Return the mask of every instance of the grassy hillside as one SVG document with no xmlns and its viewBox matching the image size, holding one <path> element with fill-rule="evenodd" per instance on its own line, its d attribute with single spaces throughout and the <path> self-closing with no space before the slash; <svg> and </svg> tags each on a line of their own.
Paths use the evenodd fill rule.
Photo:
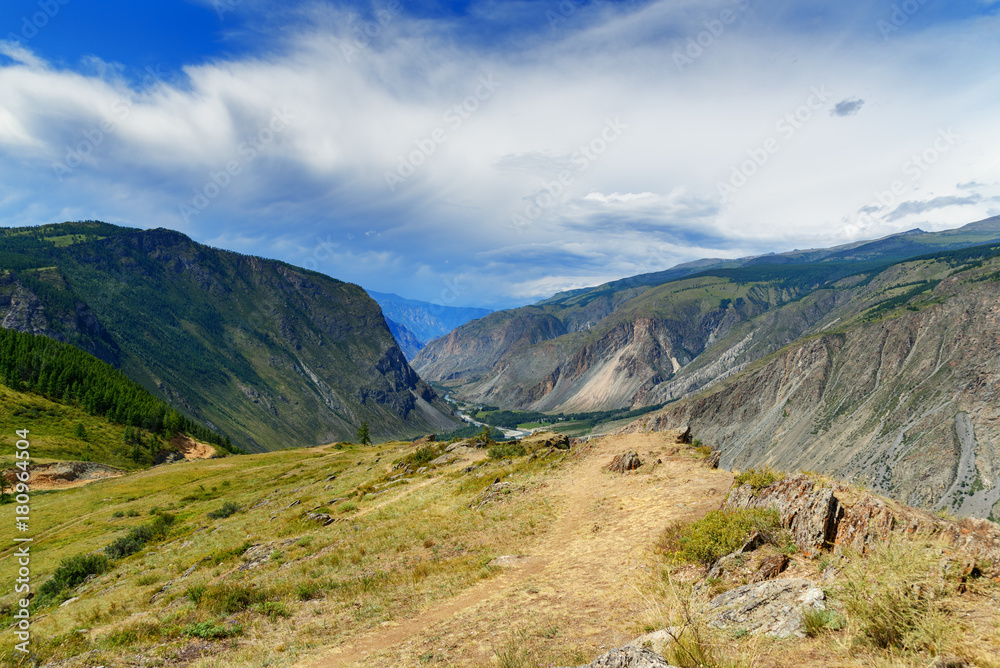
<svg viewBox="0 0 1000 668">
<path fill-rule="evenodd" d="M 15 442 L 20 438 L 14 434 L 16 430 L 26 429 L 30 431 L 32 461 L 43 462 L 55 460 L 92 461 L 127 469 L 143 468 L 149 464 L 141 459 L 137 462 L 132 457 L 132 446 L 126 443 L 124 436 L 126 427 L 91 415 L 80 408 L 55 402 L 40 396 L 14 391 L 0 384 L 0 469 L 10 468 L 14 462 Z M 84 435 L 80 436 L 80 425 Z"/>
<path fill-rule="evenodd" d="M 428 464 L 444 447 L 392 442 L 367 448 L 334 445 L 163 467 L 56 493 L 34 495 L 32 502 L 32 584 L 36 593 L 32 648 L 40 663 L 70 668 L 126 664 L 138 654 L 152 662 L 218 667 L 422 665 L 531 667 L 579 665 L 646 632 L 685 624 L 684 645 L 667 646 L 675 665 L 746 666 L 800 665 L 804 656 L 814 665 L 865 666 L 924 666 L 941 653 L 957 653 L 976 667 L 1000 647 L 992 601 L 999 593 L 990 581 L 955 576 L 940 583 L 940 555 L 914 543 L 903 561 L 890 552 L 803 555 L 767 513 L 752 515 L 750 523 L 718 512 L 734 475 L 704 467 L 705 448 L 680 444 L 673 433 L 609 438 L 532 458 L 507 451 L 490 460 L 485 450 L 457 450 L 455 462 Z M 767 531 L 766 544 L 745 559 L 791 557 L 785 575 L 824 583 L 830 614 L 814 621 L 808 638 L 779 640 L 710 628 L 697 620 L 692 605 L 740 584 L 739 573 L 705 581 L 705 560 L 740 546 L 754 526 Z M 865 630 L 880 617 L 852 606 L 867 593 L 888 594 L 899 577 L 933 587 L 934 598 L 914 597 L 894 609 L 918 618 L 914 631 L 901 625 L 904 646 L 880 645 Z M 630 450 L 640 452 L 643 465 L 628 476 L 604 470 L 612 457 Z M 0 656 L 4 666 L 30 665 L 7 645 Z M 691 664 L 675 659 L 686 651 L 701 651 L 706 659 Z M 855 579 L 869 559 L 881 577 Z M 10 593 L 15 573 L 0 572 L 0 589 Z M 14 594 L 0 596 L 7 624 Z M 11 506 L 3 506 L 0 522 L 13 522 Z M 851 584 L 869 587 L 855 596 Z M 944 609 L 964 612 L 942 618 Z M 754 482 L 765 475 L 739 476 Z"/>
<path fill-rule="evenodd" d="M 0 312 L 12 329 L 45 334 L 77 346 L 120 368 L 131 378 L 180 411 L 230 436 L 237 445 L 257 451 L 353 437 L 356 428 L 365 420 L 376 436 L 408 435 L 455 426 L 447 408 L 411 370 L 387 328 L 379 308 L 359 287 L 279 262 L 208 248 L 170 230 L 141 231 L 92 222 L 9 230 L 0 239 Z"/>
</svg>

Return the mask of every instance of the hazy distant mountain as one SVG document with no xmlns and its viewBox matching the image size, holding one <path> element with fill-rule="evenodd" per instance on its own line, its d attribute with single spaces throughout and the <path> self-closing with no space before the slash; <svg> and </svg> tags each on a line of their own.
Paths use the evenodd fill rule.
<svg viewBox="0 0 1000 668">
<path fill-rule="evenodd" d="M 416 335 L 404 326 L 387 317 L 386 322 L 390 331 L 397 342 L 408 361 L 413 359 L 425 345 Z"/>
<path fill-rule="evenodd" d="M 386 318 L 406 328 L 423 344 L 448 333 L 467 322 L 489 315 L 493 311 L 482 308 L 445 306 L 417 300 L 407 299 L 391 293 L 382 293 L 368 290 L 368 294 L 379 304 Z"/>
<path fill-rule="evenodd" d="M 258 451 L 352 439 L 360 422 L 367 421 L 374 437 L 410 436 L 455 426 L 450 410 L 411 369 L 390 332 L 376 303 L 359 287 L 288 264 L 206 247 L 175 231 L 160 229 L 145 231 L 92 222 L 4 230 L 0 235 L 0 321 L 5 328 L 41 334 L 67 341 L 110 362 L 177 409 L 230 436 L 235 444 Z"/>
</svg>

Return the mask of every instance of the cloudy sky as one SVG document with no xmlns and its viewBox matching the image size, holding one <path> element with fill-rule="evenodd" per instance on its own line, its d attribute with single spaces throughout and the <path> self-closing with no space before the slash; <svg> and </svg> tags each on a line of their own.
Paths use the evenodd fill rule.
<svg viewBox="0 0 1000 668">
<path fill-rule="evenodd" d="M 0 20 L 0 225 L 17 226 L 85 219 L 178 230 L 205 244 L 293 262 L 375 290 L 447 304 L 502 307 L 532 302 L 558 291 L 655 270 L 700 257 L 730 257 L 842 243 L 912 229 L 939 230 L 1000 214 L 1000 0 L 827 1 L 689 0 L 468 0 L 464 2 L 209 0 L 3 0 Z"/>
</svg>

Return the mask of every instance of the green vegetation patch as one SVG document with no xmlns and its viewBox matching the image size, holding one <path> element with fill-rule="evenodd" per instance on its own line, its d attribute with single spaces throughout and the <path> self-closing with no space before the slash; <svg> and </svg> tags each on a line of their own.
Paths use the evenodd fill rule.
<svg viewBox="0 0 1000 668">
<path fill-rule="evenodd" d="M 731 553 L 742 546 L 754 531 L 763 533 L 768 542 L 785 545 L 788 541 L 782 534 L 779 512 L 771 509 L 714 510 L 701 519 L 691 523 L 676 522 L 668 526 L 662 533 L 657 543 L 657 549 L 667 556 L 689 562 L 710 565 L 721 557 Z"/>
<path fill-rule="evenodd" d="M 749 484 L 754 491 L 758 492 L 767 487 L 787 477 L 786 473 L 776 471 L 769 467 L 761 468 L 750 468 L 742 472 L 735 476 L 734 483 L 737 487 L 742 485 Z"/>
</svg>

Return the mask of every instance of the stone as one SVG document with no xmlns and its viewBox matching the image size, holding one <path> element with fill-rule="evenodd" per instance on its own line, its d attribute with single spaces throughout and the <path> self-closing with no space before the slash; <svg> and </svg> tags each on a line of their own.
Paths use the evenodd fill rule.
<svg viewBox="0 0 1000 668">
<path fill-rule="evenodd" d="M 331 524 L 336 521 L 333 517 L 326 513 L 311 512 L 307 514 L 307 518 L 312 521 L 320 523 L 324 526 L 327 526 Z"/>
<path fill-rule="evenodd" d="M 599 657 L 592 662 L 578 668 L 675 668 L 662 656 L 648 649 L 628 645 L 619 649 L 614 649 Z"/>
<path fill-rule="evenodd" d="M 784 554 L 777 554 L 766 557 L 762 560 L 756 572 L 750 578 L 750 583 L 755 583 L 773 579 L 775 578 L 786 569 L 789 563 L 789 557 Z"/>
<path fill-rule="evenodd" d="M 637 469 L 643 464 L 637 453 L 632 451 L 617 455 L 604 469 L 613 472 L 625 473 Z"/>
<path fill-rule="evenodd" d="M 682 627 L 667 627 L 667 628 L 644 634 L 631 641 L 627 646 L 648 649 L 655 653 L 663 655 L 671 644 L 675 641 L 675 637 L 679 637 L 682 631 Z"/>
<path fill-rule="evenodd" d="M 541 450 L 550 448 L 561 450 L 567 450 L 571 448 L 571 442 L 569 437 L 563 434 L 551 432 L 537 432 L 526 437 L 520 442 L 530 451 Z"/>
<path fill-rule="evenodd" d="M 714 450 L 704 461 L 704 466 L 711 469 L 718 469 L 721 458 L 722 452 L 718 450 Z"/>
<path fill-rule="evenodd" d="M 824 591 L 806 579 L 779 579 L 745 585 L 716 596 L 705 606 L 704 615 L 708 624 L 721 629 L 746 631 L 752 634 L 764 634 L 779 638 L 794 636 L 804 637 L 802 626 L 803 613 L 808 609 L 824 610 Z"/>
<path fill-rule="evenodd" d="M 429 444 L 437 441 L 437 434 L 430 434 L 417 439 L 418 440 L 413 441 L 412 446 L 425 446 Z"/>
<path fill-rule="evenodd" d="M 459 458 L 458 454 L 452 453 L 445 453 L 438 457 L 428 463 L 429 466 L 442 466 L 450 464 Z"/>
<path fill-rule="evenodd" d="M 467 438 L 466 440 L 457 441 L 451 444 L 446 447 L 445 452 L 452 452 L 459 448 L 470 448 L 472 447 L 470 442 Z"/>
</svg>

